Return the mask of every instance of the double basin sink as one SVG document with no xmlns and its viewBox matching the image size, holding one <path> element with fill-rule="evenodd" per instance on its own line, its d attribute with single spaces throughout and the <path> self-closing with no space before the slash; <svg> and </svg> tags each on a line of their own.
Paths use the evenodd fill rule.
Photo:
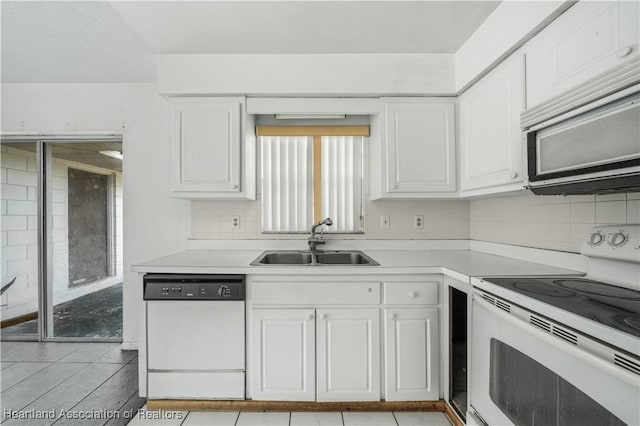
<svg viewBox="0 0 640 426">
<path fill-rule="evenodd" d="M 314 252 L 306 251 L 266 251 L 250 264 L 254 266 L 278 265 L 282 266 L 293 265 L 304 265 L 321 266 L 328 265 L 337 266 L 342 265 L 365 266 L 378 266 L 379 264 L 361 251 L 342 250 L 338 251 L 318 251 Z"/>
</svg>

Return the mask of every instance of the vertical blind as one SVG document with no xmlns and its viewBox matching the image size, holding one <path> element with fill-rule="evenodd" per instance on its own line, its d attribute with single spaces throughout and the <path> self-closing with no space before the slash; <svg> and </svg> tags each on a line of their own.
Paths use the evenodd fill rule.
<svg viewBox="0 0 640 426">
<path fill-rule="evenodd" d="M 329 217 L 333 219 L 334 223 L 330 230 L 334 232 L 356 232 L 361 230 L 360 222 L 362 203 L 362 161 L 363 137 L 343 136 L 323 136 L 321 140 L 322 162 L 322 217 Z"/>
<path fill-rule="evenodd" d="M 313 137 L 289 136 L 285 137 L 273 136 L 262 136 L 260 142 L 262 154 L 262 226 L 264 232 L 303 232 L 310 229 L 313 218 L 313 174 L 312 165 Z"/>
<path fill-rule="evenodd" d="M 308 232 L 313 224 L 313 148 L 314 138 L 303 136 L 260 136 L 262 176 L 262 232 Z M 321 183 L 322 217 L 332 217 L 334 224 L 325 230 L 329 232 L 361 232 L 363 156 L 363 136 L 322 136 L 321 141 Z"/>
</svg>

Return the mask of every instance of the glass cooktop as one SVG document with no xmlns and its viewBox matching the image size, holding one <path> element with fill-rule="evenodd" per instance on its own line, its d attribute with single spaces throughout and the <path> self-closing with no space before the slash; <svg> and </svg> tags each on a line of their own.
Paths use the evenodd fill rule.
<svg viewBox="0 0 640 426">
<path fill-rule="evenodd" d="M 640 291 L 633 290 L 583 278 L 560 278 L 556 277 L 530 278 L 522 278 L 511 277 L 507 278 L 485 278 L 484 281 L 488 282 L 589 319 L 640 338 Z"/>
</svg>

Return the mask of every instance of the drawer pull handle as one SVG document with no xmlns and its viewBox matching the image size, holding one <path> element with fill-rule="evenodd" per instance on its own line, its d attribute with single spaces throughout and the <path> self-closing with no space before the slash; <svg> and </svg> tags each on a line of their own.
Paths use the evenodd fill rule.
<svg viewBox="0 0 640 426">
<path fill-rule="evenodd" d="M 314 317 L 314 315 L 312 314 L 308 314 L 306 317 L 307 320 L 312 320 Z"/>
<path fill-rule="evenodd" d="M 418 293 L 416 292 L 409 292 L 408 294 L 409 298 L 416 298 L 418 295 Z"/>
<path fill-rule="evenodd" d="M 321 314 L 321 319 L 324 320 L 328 319 L 328 315 L 326 314 Z"/>
<path fill-rule="evenodd" d="M 398 315 L 394 313 L 392 314 L 390 314 L 392 313 L 388 314 L 388 318 L 391 319 L 397 319 L 398 317 Z"/>
</svg>

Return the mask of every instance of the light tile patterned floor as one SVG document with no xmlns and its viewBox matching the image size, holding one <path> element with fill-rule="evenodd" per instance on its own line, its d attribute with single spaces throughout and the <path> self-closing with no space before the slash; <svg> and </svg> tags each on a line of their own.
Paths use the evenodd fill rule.
<svg viewBox="0 0 640 426">
<path fill-rule="evenodd" d="M 129 426 L 153 425 L 190 426 L 452 426 L 444 413 L 434 412 L 328 412 L 191 412 L 175 412 L 171 414 L 164 412 L 173 419 L 143 418 L 154 412 L 146 412 L 143 407 L 141 417 L 135 418 L 130 422 Z"/>
</svg>

